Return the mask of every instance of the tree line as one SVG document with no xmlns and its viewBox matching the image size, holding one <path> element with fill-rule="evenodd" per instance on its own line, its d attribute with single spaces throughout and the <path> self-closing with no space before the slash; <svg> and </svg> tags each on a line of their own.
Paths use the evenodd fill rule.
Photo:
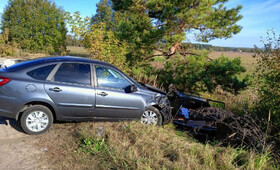
<svg viewBox="0 0 280 170">
<path fill-rule="evenodd" d="M 192 44 L 194 47 L 200 50 L 205 50 L 220 51 L 225 51 L 240 52 L 248 52 L 252 53 L 255 52 L 255 48 L 251 48 L 237 47 L 231 47 L 215 46 L 207 44 L 202 44 L 194 43 L 196 44 Z M 191 44 L 186 43 L 186 45 L 190 45 Z"/>
</svg>

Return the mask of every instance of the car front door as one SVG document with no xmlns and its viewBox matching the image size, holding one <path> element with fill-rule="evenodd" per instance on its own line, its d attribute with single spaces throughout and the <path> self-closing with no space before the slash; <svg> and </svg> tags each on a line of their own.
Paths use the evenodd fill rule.
<svg viewBox="0 0 280 170">
<path fill-rule="evenodd" d="M 95 66 L 96 80 L 96 101 L 95 110 L 97 117 L 117 118 L 122 119 L 130 118 L 128 119 L 135 118 L 139 118 L 144 107 L 143 100 L 140 94 L 136 92 L 130 93 L 125 93 L 125 88 L 131 85 L 130 80 L 126 79 L 124 75 L 115 69 L 114 68 L 97 65 Z"/>
<path fill-rule="evenodd" d="M 78 63 L 63 63 L 58 65 L 53 71 L 51 75 L 53 74 L 45 84 L 45 90 L 49 96 L 53 101 L 56 105 L 61 115 L 65 117 L 92 117 L 94 116 L 93 112 L 95 103 L 95 89 L 92 85 L 92 70 L 90 64 Z"/>
</svg>

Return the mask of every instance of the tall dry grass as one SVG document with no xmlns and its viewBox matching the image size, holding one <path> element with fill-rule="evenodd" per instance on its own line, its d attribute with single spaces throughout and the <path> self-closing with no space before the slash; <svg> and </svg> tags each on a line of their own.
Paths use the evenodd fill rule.
<svg viewBox="0 0 280 170">
<path fill-rule="evenodd" d="M 204 145 L 197 142 L 185 134 L 178 134 L 176 130 L 170 125 L 164 127 L 150 126 L 146 126 L 136 122 L 126 122 L 96 123 L 91 122 L 87 123 L 81 123 L 74 125 L 57 125 L 49 132 L 39 138 L 39 147 L 47 147 L 48 151 L 44 159 L 55 169 L 147 169 L 273 169 L 268 154 L 261 155 L 241 149 L 236 149 L 228 147 L 213 146 L 209 144 Z M 99 127 L 104 127 L 104 134 L 103 138 L 97 138 L 96 135 Z"/>
</svg>

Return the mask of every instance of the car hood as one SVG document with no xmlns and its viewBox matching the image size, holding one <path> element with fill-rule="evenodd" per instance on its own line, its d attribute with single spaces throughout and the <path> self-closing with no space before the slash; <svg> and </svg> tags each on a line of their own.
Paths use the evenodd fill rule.
<svg viewBox="0 0 280 170">
<path fill-rule="evenodd" d="M 163 95 L 167 95 L 168 94 L 164 91 L 160 89 L 146 84 L 140 83 L 144 88 L 141 89 L 145 89 L 146 92 L 147 90 L 150 91 L 157 93 L 159 93 Z"/>
<path fill-rule="evenodd" d="M 142 94 L 145 94 L 150 97 L 149 98 L 148 100 L 151 105 L 156 104 L 163 108 L 167 106 L 169 107 L 169 102 L 166 92 L 163 91 L 157 88 L 153 87 L 149 85 L 141 84 L 141 88 L 139 88 L 139 92 L 140 90 Z"/>
</svg>

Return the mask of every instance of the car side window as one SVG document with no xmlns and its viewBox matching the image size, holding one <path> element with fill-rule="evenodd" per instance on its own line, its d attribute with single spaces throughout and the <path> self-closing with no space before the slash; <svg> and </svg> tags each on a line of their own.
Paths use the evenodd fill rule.
<svg viewBox="0 0 280 170">
<path fill-rule="evenodd" d="M 70 63 L 63 63 L 57 71 L 53 79 L 55 81 L 61 82 L 78 84 L 87 85 L 91 85 L 91 72 L 90 65 L 88 64 Z"/>
<path fill-rule="evenodd" d="M 49 65 L 34 69 L 34 70 L 27 72 L 27 75 L 37 80 L 46 80 L 48 76 L 53 69 L 56 65 L 57 64 L 51 64 L 53 65 Z"/>
<path fill-rule="evenodd" d="M 96 70 L 97 86 L 100 87 L 110 88 L 117 89 L 124 89 L 130 85 L 132 84 L 126 79 L 125 78 L 125 77 L 121 75 L 121 74 L 114 70 L 113 69 L 101 66 L 96 66 Z"/>
</svg>

